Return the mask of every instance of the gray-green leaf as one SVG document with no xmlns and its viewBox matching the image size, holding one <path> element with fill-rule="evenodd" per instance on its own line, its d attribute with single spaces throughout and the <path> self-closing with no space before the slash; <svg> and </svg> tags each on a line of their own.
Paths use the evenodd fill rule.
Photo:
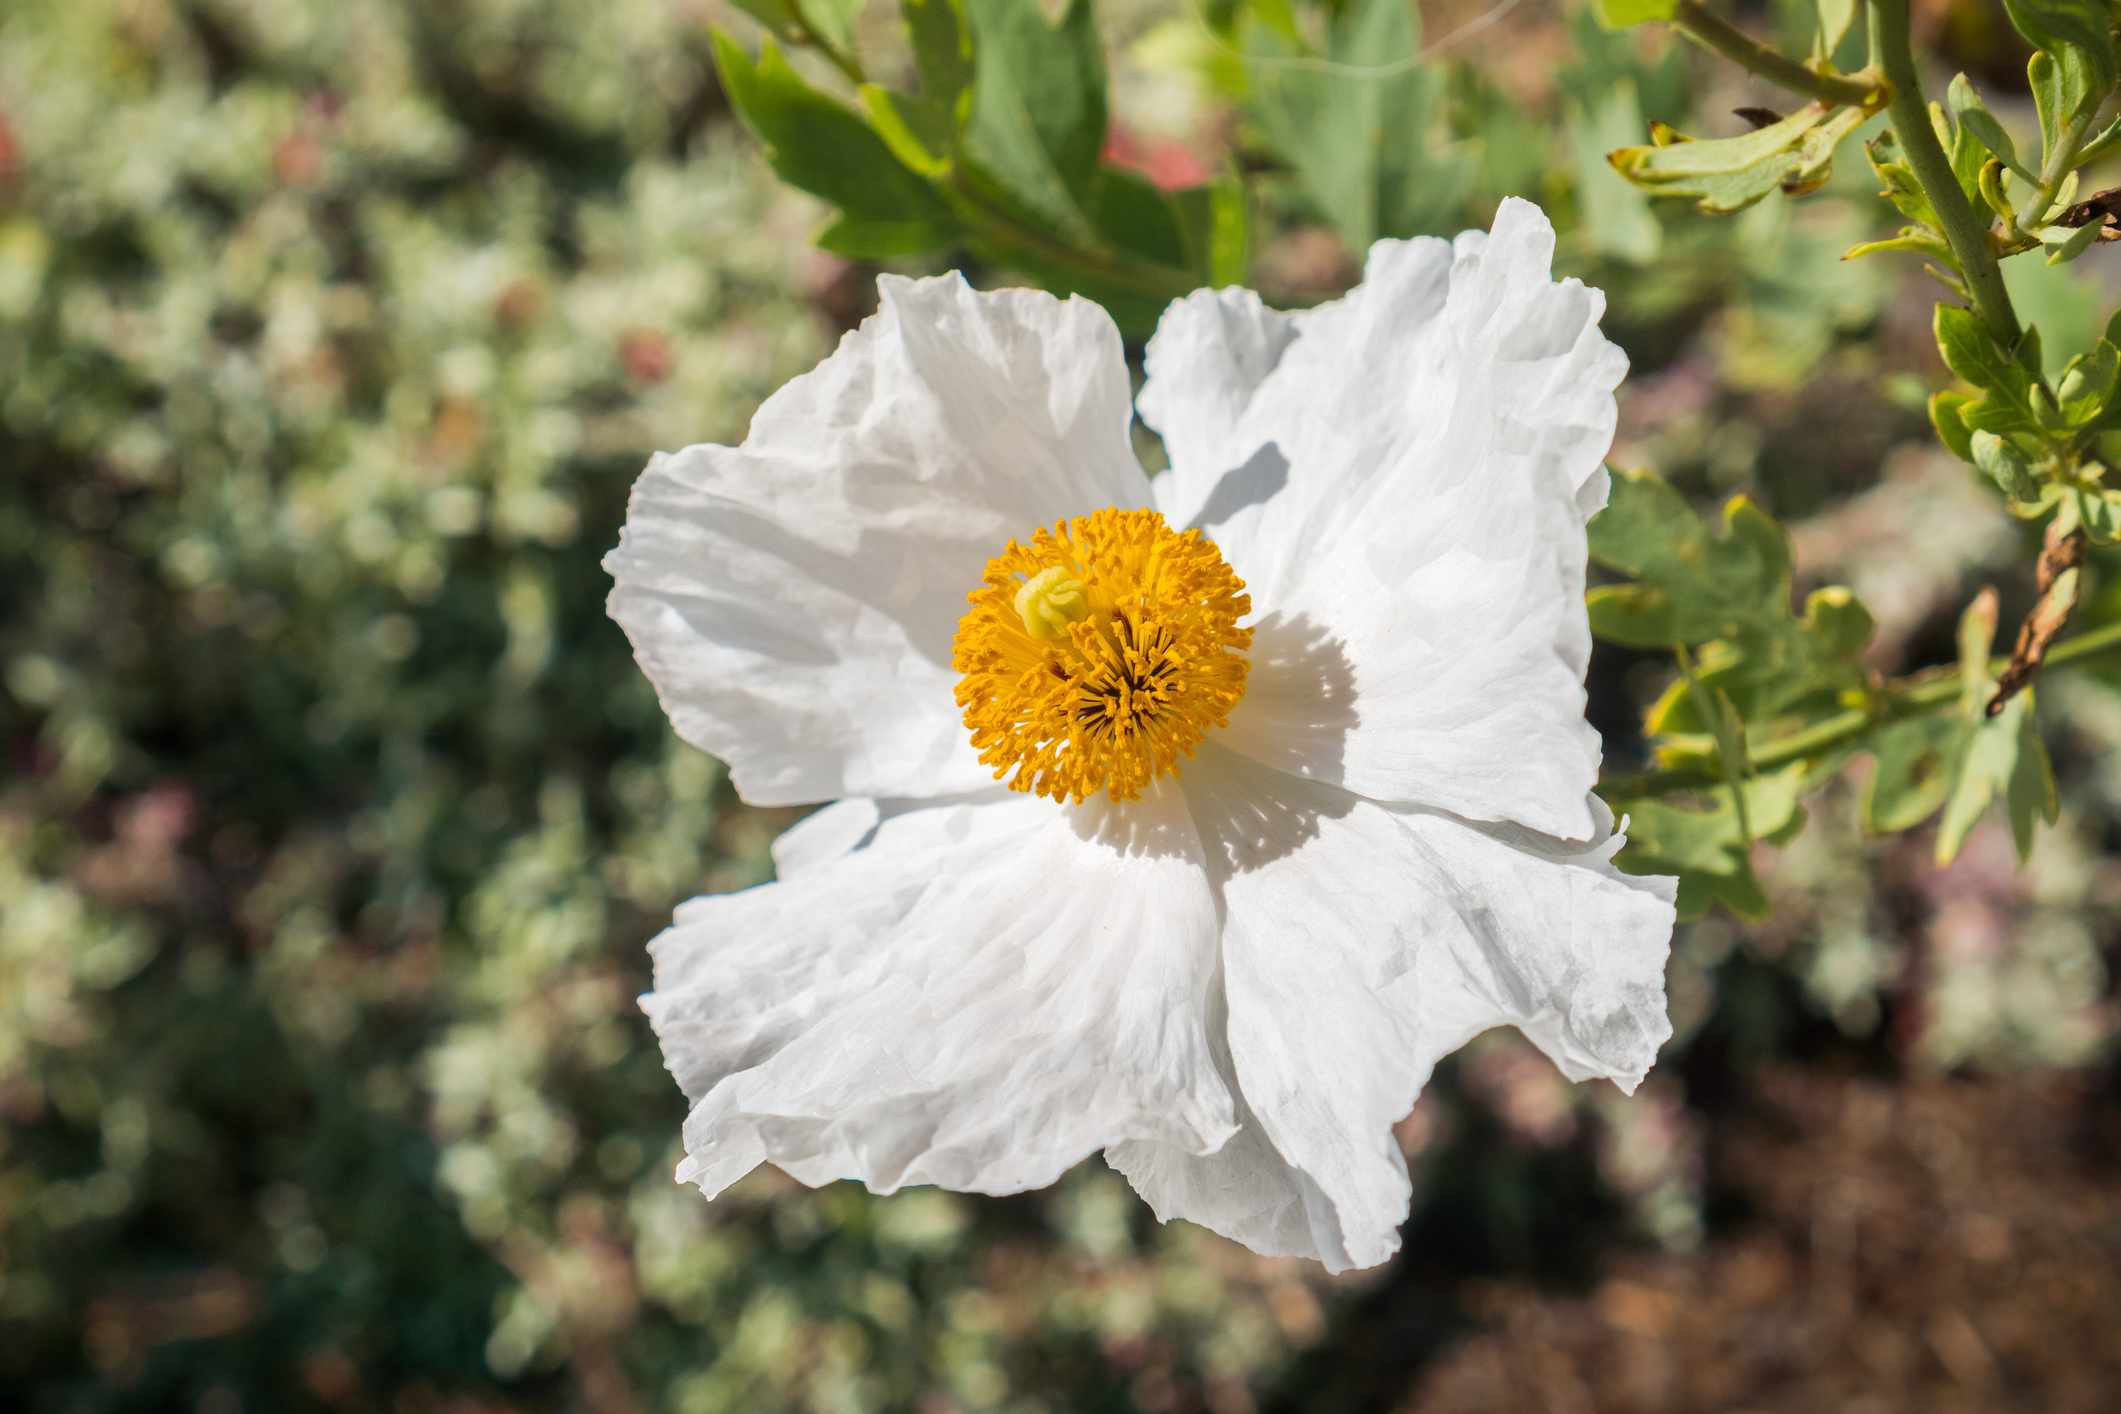
<svg viewBox="0 0 2121 1414">
<path fill-rule="evenodd" d="M 1087 206 L 1106 127 L 1106 78 L 1101 43 L 1088 0 L 1071 0 L 1056 24 L 1048 25 L 1039 6 L 1018 0 L 965 0 L 964 9 L 972 31 L 975 66 L 970 117 L 964 140 L 967 153 L 1020 204 L 1072 240 L 1087 242 L 1095 238 Z"/>
<path fill-rule="evenodd" d="M 1411 235 L 1453 227 L 1474 167 L 1464 154 L 1439 152 L 1435 146 L 1445 79 L 1439 70 L 1417 62 L 1420 26 L 1407 0 L 1352 0 L 1332 22 L 1326 50 L 1332 66 L 1275 60 L 1296 58 L 1271 30 L 1256 30 L 1257 46 L 1268 59 L 1257 67 L 1247 110 L 1263 143 L 1288 165 L 1304 194 L 1353 249 L 1364 250 L 1378 237 Z"/>
</svg>

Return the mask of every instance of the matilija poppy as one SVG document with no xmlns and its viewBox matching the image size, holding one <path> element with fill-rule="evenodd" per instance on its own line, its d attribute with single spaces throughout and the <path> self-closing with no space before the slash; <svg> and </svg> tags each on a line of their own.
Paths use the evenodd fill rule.
<svg viewBox="0 0 2121 1414">
<path fill-rule="evenodd" d="M 1396 1250 L 1411 1183 L 1393 1132 L 1440 1058 L 1489 1027 L 1514 1024 L 1569 1077 L 1637 1085 L 1669 1032 L 1662 982 L 1673 919 L 1672 881 L 1621 874 L 1612 819 L 1592 793 L 1601 743 L 1584 718 L 1586 520 L 1602 505 L 1623 355 L 1599 333 L 1600 294 L 1550 275 L 1553 231 L 1536 206 L 1510 200 L 1488 233 L 1378 244 L 1359 287 L 1331 305 L 1282 314 L 1244 290 L 1201 291 L 1171 305 L 1148 349 L 1138 415 L 1163 438 L 1171 469 L 1150 478 L 1132 453 L 1129 379 L 1116 326 L 1095 304 L 1022 290 L 975 292 L 960 277 L 880 280 L 881 310 L 759 409 L 746 442 L 656 456 L 634 490 L 609 602 L 680 736 L 726 761 L 740 796 L 758 806 L 834 801 L 779 839 L 776 883 L 690 901 L 653 945 L 654 989 L 643 1002 L 690 1109 L 680 1175 L 712 1196 L 764 1161 L 809 1184 L 856 1178 L 879 1192 L 922 1183 L 997 1195 L 1044 1186 L 1099 1149 L 1164 1219 L 1184 1217 L 1267 1253 L 1312 1256 L 1334 1270 L 1378 1264 Z"/>
</svg>

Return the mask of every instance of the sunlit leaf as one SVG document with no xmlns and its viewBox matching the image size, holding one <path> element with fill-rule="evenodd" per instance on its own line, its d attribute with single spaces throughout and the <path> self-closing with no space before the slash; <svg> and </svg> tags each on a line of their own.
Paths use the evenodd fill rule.
<svg viewBox="0 0 2121 1414">
<path fill-rule="evenodd" d="M 1673 140 L 1622 148 L 1609 154 L 1609 161 L 1629 180 L 1656 195 L 1695 198 L 1701 211 L 1716 214 L 1738 211 L 1779 189 L 1796 195 L 1814 189 L 1828 178 L 1835 147 L 1868 118 L 1863 109 L 1812 103 L 1776 123 L 1737 137 L 1695 140 L 1653 130 L 1653 138 L 1670 136 Z"/>
<path fill-rule="evenodd" d="M 1646 23 L 1671 20 L 1677 9 L 1676 0 L 1593 0 L 1592 9 L 1598 20 L 1608 28 L 1618 30 Z"/>
</svg>

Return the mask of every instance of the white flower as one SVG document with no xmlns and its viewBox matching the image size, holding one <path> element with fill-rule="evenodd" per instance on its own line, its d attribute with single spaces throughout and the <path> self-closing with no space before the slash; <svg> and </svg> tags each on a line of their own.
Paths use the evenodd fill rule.
<svg viewBox="0 0 2121 1414">
<path fill-rule="evenodd" d="M 1163 436 L 1173 469 L 1150 481 L 1131 452 L 1129 381 L 1116 328 L 1096 305 L 1024 291 L 976 293 L 957 277 L 881 280 L 881 311 L 760 408 L 745 444 L 656 456 L 635 488 L 609 601 L 680 735 L 725 760 L 744 799 L 765 806 L 837 800 L 781 837 L 777 883 L 691 901 L 652 946 L 656 989 L 643 1001 L 690 1108 L 680 1175 L 712 1196 L 764 1160 L 800 1179 L 1007 1193 L 1044 1185 L 1099 1148 L 1153 1206 L 1269 1252 L 1360 1268 L 1394 1252 L 1411 1185 L 1392 1132 L 1440 1058 L 1490 1026 L 1516 1025 L 1569 1076 L 1637 1084 L 1669 1032 L 1661 984 L 1673 918 L 1671 882 L 1619 874 L 1611 819 L 1592 794 L 1601 744 L 1583 718 L 1585 521 L 1602 504 L 1622 354 L 1598 333 L 1599 293 L 1549 276 L 1553 232 L 1536 206 L 1508 201 L 1490 234 L 1378 244 L 1356 291 L 1314 311 L 1279 314 L 1246 290 L 1201 291 L 1171 306 L 1149 348 L 1139 415 Z"/>
</svg>

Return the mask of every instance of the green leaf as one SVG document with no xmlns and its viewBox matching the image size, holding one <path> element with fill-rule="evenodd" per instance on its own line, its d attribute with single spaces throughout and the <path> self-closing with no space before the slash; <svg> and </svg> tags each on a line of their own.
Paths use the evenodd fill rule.
<svg viewBox="0 0 2121 1414">
<path fill-rule="evenodd" d="M 1952 79 L 1947 94 L 1948 105 L 1956 121 L 1987 151 L 2028 182 L 2037 183 L 2038 178 L 2019 162 L 2014 144 L 2007 132 L 1985 107 L 1963 72 Z"/>
<path fill-rule="evenodd" d="M 1867 744 L 1876 758 L 1876 767 L 1866 787 L 1862 807 L 1865 829 L 1875 834 L 1896 834 L 1913 828 L 1941 808 L 1952 785 L 1950 766 L 1961 749 L 1966 723 L 1959 717 L 1929 714 L 1893 723 L 1872 734 Z"/>
<path fill-rule="evenodd" d="M 958 0 L 901 0 L 901 9 L 914 55 L 922 97 L 948 110 L 955 110 L 960 95 L 970 86 L 974 70 L 970 31 L 963 23 Z"/>
<path fill-rule="evenodd" d="M 1598 587 L 1588 595 L 1592 632 L 1607 640 L 1641 648 L 1697 643 L 1725 635 L 1780 594 L 1786 616 L 1789 564 L 1786 536 L 1744 497 L 1734 498 L 1725 509 L 1725 536 L 1713 537 L 1680 494 L 1660 478 L 1645 472 L 1615 471 L 1609 503 L 1590 523 L 1590 557 L 1635 578 L 1635 584 Z"/>
<path fill-rule="evenodd" d="M 2096 491 L 2080 491 L 2076 492 L 2080 522 L 2093 544 L 2110 545 L 2121 541 L 2121 491 L 2108 489 Z"/>
<path fill-rule="evenodd" d="M 807 32 L 813 32 L 837 50 L 844 52 L 850 48 L 854 21 L 867 0 L 735 0 L 737 6 L 753 16 L 779 38 L 797 44 L 807 42 Z"/>
<path fill-rule="evenodd" d="M 1250 271 L 1250 198 L 1243 180 L 1234 174 L 1170 195 L 1179 210 L 1188 268 L 1202 271 L 1205 285 L 1217 288 L 1245 283 Z"/>
<path fill-rule="evenodd" d="M 2043 142 L 2043 154 L 2052 151 L 2061 134 L 2066 121 L 2063 116 L 2066 100 L 2062 85 L 2062 72 L 2052 55 L 2042 49 L 2032 54 L 2028 62 L 2028 85 L 2034 100 Z"/>
<path fill-rule="evenodd" d="M 898 160 L 915 173 L 936 183 L 947 180 L 953 168 L 958 132 L 949 110 L 924 98 L 894 93 L 874 84 L 864 84 L 857 92 L 871 127 Z"/>
<path fill-rule="evenodd" d="M 1305 47 L 1302 30 L 1294 9 L 1293 0 L 1250 0 L 1249 4 L 1243 7 L 1248 14 L 1294 45 Z"/>
<path fill-rule="evenodd" d="M 1662 115 L 1691 111 L 1692 95 L 1685 45 L 1667 44 L 1653 58 L 1636 36 L 1610 31 L 1599 23 L 1591 6 L 1577 7 L 1569 22 L 1571 59 L 1553 74 L 1557 90 L 1587 111 L 1595 108 L 1601 95 L 1622 81 L 1633 84 L 1642 113 Z M 1633 138 L 1642 130 L 1638 128 L 1626 136 Z"/>
<path fill-rule="evenodd" d="M 1680 750 L 1678 737 L 1719 732 L 1718 697 L 1727 698 L 1747 726 L 1747 753 L 1755 753 L 1814 719 L 1805 704 L 1830 706 L 1867 683 L 1861 655 L 1875 629 L 1871 615 L 1847 588 L 1827 585 L 1808 596 L 1801 616 L 1791 613 L 1791 569 L 1787 534 L 1743 496 L 1726 505 L 1722 535 L 1712 534 L 1672 488 L 1648 473 L 1614 473 L 1609 506 L 1590 522 L 1590 556 L 1600 564 L 1632 576 L 1629 582 L 1597 586 L 1586 597 L 1593 634 L 1627 646 L 1696 648 L 1694 666 L 1646 714 L 1645 730 L 1662 738 L 1660 757 Z M 1679 753 L 1704 754 L 1706 742 Z"/>
<path fill-rule="evenodd" d="M 1680 804 L 1664 798 L 1615 799 L 1608 802 L 1617 814 L 1626 816 L 1627 843 L 1615 863 L 1629 873 L 1675 875 L 1680 879 L 1678 908 L 1681 918 L 1698 918 L 1717 902 L 1742 919 L 1766 918 L 1769 904 L 1751 868 L 1750 856 L 1753 840 L 1787 840 L 1803 825 L 1803 813 L 1797 803 L 1807 775 L 1801 765 L 1751 779 L 1735 792 L 1726 786 L 1704 791 L 1700 804 Z"/>
<path fill-rule="evenodd" d="M 1997 716 L 1975 722 L 1962 746 L 1936 840 L 1935 857 L 1938 865 L 1950 864 L 1959 853 L 1969 832 L 1999 795 L 2005 799 L 2020 860 L 2029 854 L 2037 819 L 2053 822 L 2059 809 L 2051 762 L 2037 732 L 2033 715 L 2033 693 L 2029 689 L 2012 698 Z"/>
<path fill-rule="evenodd" d="M 1137 253 L 1155 263 L 1176 267 L 1185 266 L 1189 257 L 1178 209 L 1170 197 L 1146 177 L 1136 172 L 1114 167 L 1101 167 L 1092 186 L 1090 211 L 1098 235 L 1112 246 Z"/>
<path fill-rule="evenodd" d="M 1017 203 L 1072 241 L 1090 242 L 1094 224 L 1087 210 L 1106 129 L 1106 79 L 1102 48 L 1088 0 L 1070 0 L 1057 24 L 1048 25 L 1039 6 L 1016 0 L 963 0 L 972 33 L 975 68 L 964 149 Z"/>
<path fill-rule="evenodd" d="M 1861 243 L 1851 247 L 1841 255 L 1843 260 L 1852 260 L 1887 251 L 1918 253 L 1946 259 L 1951 258 L 1950 248 L 1947 242 L 1927 228 L 1905 227 L 1893 238 Z"/>
<path fill-rule="evenodd" d="M 1948 155 L 1954 175 L 1968 201 L 1979 201 L 1979 173 L 1989 155 L 1965 125 L 1953 122 L 1942 104 L 1932 101 L 1929 105 L 1929 114 L 1935 136 Z M 1898 152 L 1897 142 L 1889 130 L 1876 139 Z"/>
<path fill-rule="evenodd" d="M 2105 0 L 2003 0 L 2012 23 L 2035 49 L 2048 51 L 2057 61 L 2056 104 L 2065 122 L 2078 117 L 2086 107 L 2103 101 L 2115 86 L 2117 70 L 2112 30 L 2113 14 Z"/>
<path fill-rule="evenodd" d="M 1942 442 L 1963 461 L 1972 462 L 1971 431 L 1964 419 L 1964 409 L 1971 400 L 1968 395 L 1948 390 L 1932 393 L 1928 403 L 1930 418 Z"/>
<path fill-rule="evenodd" d="M 1940 304 L 1936 308 L 1933 327 L 1940 353 L 1950 370 L 1968 383 L 2030 417 L 2032 376 L 2022 361 L 2003 350 L 1972 311 L 1958 306 Z"/>
<path fill-rule="evenodd" d="M 1593 0 L 1592 10 L 1601 24 L 1612 30 L 1620 30 L 1651 22 L 1669 21 L 1676 12 L 1677 0 Z"/>
<path fill-rule="evenodd" d="M 2023 408 L 2015 407 L 1993 395 L 1968 400 L 1961 406 L 1960 415 L 1968 431 L 1989 431 L 2004 435 L 2016 433 L 2039 433 L 2039 426 Z"/>
<path fill-rule="evenodd" d="M 1267 63 L 1257 67 L 1247 112 L 1262 144 L 1287 164 L 1304 196 L 1355 251 L 1365 250 L 1380 236 L 1405 236 L 1454 227 L 1475 167 L 1466 154 L 1435 151 L 1445 82 L 1441 69 L 1417 63 L 1419 27 L 1407 0 L 1352 0 L 1334 17 L 1328 35 L 1327 64 Z M 1254 32 L 1255 48 L 1270 57 L 1287 57 L 1288 45 L 1267 30 Z"/>
<path fill-rule="evenodd" d="M 819 248 L 851 260 L 890 261 L 928 253 L 950 242 L 953 234 L 946 229 L 923 221 L 895 221 L 856 217 L 843 214 L 828 224 L 814 239 Z"/>
<path fill-rule="evenodd" d="M 839 206 L 843 219 L 834 229 L 846 250 L 876 250 L 898 255 L 940 247 L 952 241 L 957 225 L 949 210 L 920 176 L 908 169 L 860 116 L 833 98 L 811 87 L 789 64 L 773 39 L 764 39 L 756 62 L 729 36 L 717 30 L 711 35 L 714 59 L 724 90 L 741 120 L 763 143 L 768 161 L 783 180 Z M 889 231 L 888 237 L 864 235 Z"/>
<path fill-rule="evenodd" d="M 1652 145 L 1620 148 L 1607 158 L 1628 180 L 1658 196 L 1695 197 L 1699 210 L 1716 215 L 1741 210 L 1778 189 L 1796 195 L 1815 189 L 1830 176 L 1833 151 L 1868 115 L 1858 108 L 1841 108 L 1812 103 L 1776 123 L 1738 137 L 1696 141 L 1655 126 Z"/>
<path fill-rule="evenodd" d="M 764 25 L 777 37 L 787 42 L 801 42 L 802 31 L 788 0 L 735 0 L 736 5 Z"/>
<path fill-rule="evenodd" d="M 1580 229 L 1591 250 L 1638 266 L 1654 262 L 1662 246 L 1662 229 L 1643 192 L 1621 176 L 1604 155 L 1643 130 L 1643 121 L 1633 80 L 1624 76 L 1593 99 L 1593 106 L 1585 113 L 1573 99 L 1567 101 L 1572 120 L 1566 124 L 1581 212 Z"/>
<path fill-rule="evenodd" d="M 2042 243 L 2048 243 L 2051 235 L 2060 235 L 2060 239 L 2051 243 L 2055 246 L 2047 256 L 2047 264 L 2051 266 L 2065 264 L 2079 257 L 2097 241 L 2105 224 L 2102 218 L 2071 231 L 2066 228 L 2050 228 L 2041 232 Z"/>
<path fill-rule="evenodd" d="M 2039 486 L 2030 465 L 2018 449 L 1998 434 L 1984 430 L 1971 433 L 1970 448 L 1974 464 L 2015 501 L 2032 501 L 2039 495 Z"/>
<path fill-rule="evenodd" d="M 1831 60 L 1852 27 L 1861 7 L 1861 0 L 1815 0 L 1818 23 L 1812 52 L 1815 60 L 1823 62 Z"/>
<path fill-rule="evenodd" d="M 2072 359 L 2057 382 L 2057 394 L 2065 419 L 2075 427 L 2096 421 L 2113 402 L 2121 381 L 2121 348 L 2103 337 L 2093 349 Z"/>
<path fill-rule="evenodd" d="M 1936 227 L 1939 221 L 1934 208 L 1911 166 L 1901 159 L 1893 134 L 1887 130 L 1865 143 L 1866 154 L 1881 183 L 1881 193 L 1906 217 L 1925 226 Z"/>
<path fill-rule="evenodd" d="M 2036 730 L 2031 689 L 2013 697 L 1994 718 L 1984 712 L 1992 687 L 1989 665 L 1998 617 L 1994 592 L 1985 590 L 1968 605 L 1959 628 L 1960 667 L 1964 687 L 1957 720 L 1962 736 L 1951 770 L 1951 784 L 1935 846 L 1935 859 L 1942 866 L 1957 856 L 1969 831 L 2000 793 L 2005 799 L 2020 860 L 2029 853 L 2037 818 L 2053 822 L 2059 810 L 2051 763 Z"/>
</svg>

